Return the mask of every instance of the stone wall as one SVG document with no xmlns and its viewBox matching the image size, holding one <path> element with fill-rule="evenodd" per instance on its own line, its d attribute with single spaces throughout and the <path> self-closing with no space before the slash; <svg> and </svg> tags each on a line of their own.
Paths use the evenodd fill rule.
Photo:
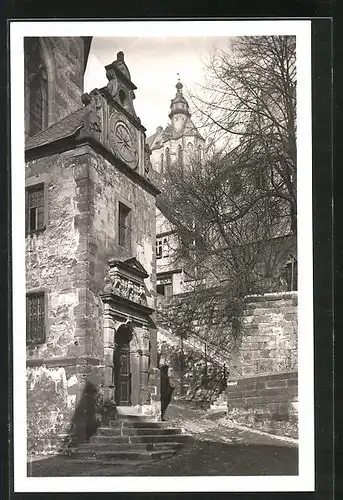
<svg viewBox="0 0 343 500">
<path fill-rule="evenodd" d="M 48 452 L 62 446 L 60 435 L 74 429 L 80 440 L 87 438 L 96 423 L 96 409 L 95 400 L 101 400 L 105 369 L 103 327 L 103 305 L 99 295 L 103 287 L 108 258 L 126 259 L 135 255 L 150 275 L 146 280 L 148 305 L 153 308 L 155 299 L 155 256 L 153 250 L 155 235 L 155 204 L 154 196 L 136 184 L 88 146 L 82 146 L 69 151 L 29 161 L 26 166 L 26 180 L 29 185 L 45 182 L 47 197 L 47 223 L 44 230 L 26 236 L 26 292 L 44 291 L 47 299 L 46 338 L 43 344 L 27 346 L 28 446 L 28 452 Z M 132 250 L 119 247 L 117 230 L 118 224 L 118 200 L 132 208 Z M 153 327 L 150 331 L 152 351 L 151 361 L 156 367 L 156 331 Z M 109 339 L 108 347 L 114 346 L 114 339 Z M 112 353 L 107 362 L 112 365 Z M 147 384 L 157 383 L 147 380 Z"/>
<path fill-rule="evenodd" d="M 49 62 L 48 71 L 49 80 L 51 81 L 49 98 L 50 102 L 49 125 L 56 122 L 82 107 L 81 98 L 83 91 L 84 67 L 85 63 L 84 44 L 82 37 L 48 37 L 43 39 L 47 48 Z"/>
<path fill-rule="evenodd" d="M 47 204 L 48 218 L 46 227 L 43 231 L 26 236 L 26 288 L 28 292 L 38 289 L 45 289 L 47 296 L 48 315 L 47 322 L 47 335 L 45 343 L 34 347 L 27 347 L 27 360 L 39 358 L 45 359 L 60 356 L 86 355 L 92 353 L 92 347 L 85 337 L 85 327 L 82 323 L 78 306 L 84 303 L 84 297 L 86 293 L 86 287 L 85 283 L 88 263 L 81 260 L 84 254 L 82 236 L 77 222 L 81 214 L 82 206 L 79 202 L 75 175 L 78 169 L 88 161 L 81 150 L 74 151 L 30 161 L 26 167 L 26 181 L 39 183 L 44 175 L 47 186 Z"/>
<path fill-rule="evenodd" d="M 199 344 L 193 346 L 190 342 L 184 341 L 182 351 L 181 348 L 180 339 L 173 339 L 159 330 L 158 335 L 158 342 L 159 362 L 160 366 L 168 366 L 168 374 L 171 384 L 174 388 L 173 393 L 173 400 L 183 399 L 184 401 L 205 402 L 209 405 L 214 401 L 225 388 L 223 384 L 223 366 L 218 361 L 218 359 L 205 354 L 204 350 L 199 348 Z"/>
<path fill-rule="evenodd" d="M 297 347 L 297 294 L 293 292 L 277 294 L 266 294 L 262 296 L 247 297 L 244 311 L 241 337 L 232 353 L 231 365 L 233 369 L 233 377 L 238 373 L 243 376 L 297 369 L 298 352 Z"/>
<path fill-rule="evenodd" d="M 78 364 L 72 359 L 66 359 L 61 362 L 57 360 L 55 365 L 43 364 L 32 365 L 27 368 L 27 447 L 29 455 L 64 453 L 67 449 L 70 443 L 77 443 L 89 438 L 96 430 L 101 421 L 101 379 L 98 367 L 89 366 L 85 359 Z"/>
<path fill-rule="evenodd" d="M 160 327 L 176 335 L 183 329 L 186 336 L 196 335 L 199 340 L 207 341 L 209 350 L 220 353 L 221 360 L 227 364 L 229 371 L 230 377 L 243 376 L 297 369 L 297 292 L 285 292 L 246 297 L 238 335 L 232 336 L 232 325 L 229 317 L 218 303 L 214 307 L 210 306 L 204 311 L 198 311 L 189 315 L 186 303 L 181 295 L 168 300 L 159 299 L 157 304 L 158 318 L 158 323 Z M 187 327 L 187 316 L 189 320 L 189 327 Z"/>
<path fill-rule="evenodd" d="M 282 372 L 276 374 L 262 375 L 255 375 L 252 377 L 241 378 L 231 382 L 227 389 L 228 418 L 237 423 L 256 429 L 275 434 L 298 438 L 298 380 L 296 371 Z"/>
</svg>

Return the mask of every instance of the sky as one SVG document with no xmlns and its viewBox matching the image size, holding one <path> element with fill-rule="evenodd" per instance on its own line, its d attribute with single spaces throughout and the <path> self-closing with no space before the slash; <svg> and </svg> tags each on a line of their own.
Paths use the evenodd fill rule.
<svg viewBox="0 0 343 500">
<path fill-rule="evenodd" d="M 184 93 L 187 98 L 187 90 L 193 93 L 201 92 L 201 86 L 204 82 L 204 71 L 205 65 L 214 49 L 227 49 L 229 37 L 193 37 L 164 37 L 94 37 L 92 43 L 85 74 L 84 87 L 85 92 L 89 92 L 93 89 L 103 87 L 107 82 L 104 66 L 115 60 L 118 51 L 124 51 L 125 61 L 129 69 L 133 83 L 138 87 L 135 93 L 136 97 L 134 104 L 136 112 L 147 130 L 147 136 L 152 135 L 158 126 L 167 126 L 170 103 L 176 92 L 175 86 L 178 80 L 178 72 L 184 87 Z"/>
</svg>

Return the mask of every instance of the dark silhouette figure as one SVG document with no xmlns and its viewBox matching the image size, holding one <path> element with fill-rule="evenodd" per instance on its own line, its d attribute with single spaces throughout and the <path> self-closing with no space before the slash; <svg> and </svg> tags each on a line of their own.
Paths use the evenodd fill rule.
<svg viewBox="0 0 343 500">
<path fill-rule="evenodd" d="M 87 381 L 82 395 L 73 416 L 69 429 L 68 436 L 64 441 L 59 453 L 65 453 L 70 446 L 76 446 L 81 443 L 89 440 L 91 436 L 95 434 L 99 425 L 96 419 L 96 401 L 98 394 L 98 389 L 92 382 Z"/>
<path fill-rule="evenodd" d="M 168 373 L 169 366 L 168 365 L 164 365 L 160 367 L 161 385 L 161 417 L 163 421 L 164 419 L 165 413 L 169 404 L 171 400 L 173 391 L 174 391 L 174 387 L 170 383 L 170 379 Z"/>
</svg>

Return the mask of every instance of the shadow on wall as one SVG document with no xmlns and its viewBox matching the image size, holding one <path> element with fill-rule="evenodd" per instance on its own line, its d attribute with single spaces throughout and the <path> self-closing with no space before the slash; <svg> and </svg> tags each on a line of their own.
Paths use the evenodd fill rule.
<svg viewBox="0 0 343 500">
<path fill-rule="evenodd" d="M 69 448 L 76 446 L 80 443 L 89 440 L 96 432 L 101 423 L 102 417 L 100 413 L 102 404 L 102 397 L 98 387 L 87 379 L 84 389 L 72 418 L 65 438 L 62 445 L 59 450 L 59 453 L 66 453 Z"/>
</svg>

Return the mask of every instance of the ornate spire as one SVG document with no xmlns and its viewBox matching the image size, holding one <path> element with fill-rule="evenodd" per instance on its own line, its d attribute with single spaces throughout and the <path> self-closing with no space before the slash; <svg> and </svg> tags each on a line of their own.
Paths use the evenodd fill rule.
<svg viewBox="0 0 343 500">
<path fill-rule="evenodd" d="M 176 85 L 177 92 L 182 94 L 183 85 L 180 80 L 179 73 L 177 73 L 178 79 L 178 81 Z"/>
<path fill-rule="evenodd" d="M 177 73 L 178 76 L 178 80 L 175 86 L 177 90 L 176 95 L 172 100 L 171 103 L 171 111 L 168 118 L 172 118 L 176 114 L 180 114 L 180 113 L 185 115 L 190 116 L 189 110 L 189 106 L 187 101 L 183 95 L 182 88 L 183 90 L 183 85 L 180 80 L 179 73 Z"/>
</svg>

